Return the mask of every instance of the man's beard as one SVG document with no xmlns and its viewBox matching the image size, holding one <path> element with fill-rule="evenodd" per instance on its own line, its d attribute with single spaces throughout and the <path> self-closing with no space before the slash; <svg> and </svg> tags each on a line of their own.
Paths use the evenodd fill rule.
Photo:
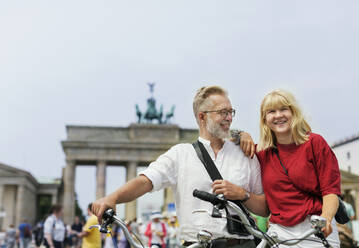
<svg viewBox="0 0 359 248">
<path fill-rule="evenodd" d="M 209 133 L 218 138 L 222 139 L 226 139 L 231 138 L 230 131 L 231 130 L 225 131 L 221 128 L 220 124 L 215 124 L 211 118 L 206 119 L 208 120 L 206 124 L 206 128 Z"/>
</svg>

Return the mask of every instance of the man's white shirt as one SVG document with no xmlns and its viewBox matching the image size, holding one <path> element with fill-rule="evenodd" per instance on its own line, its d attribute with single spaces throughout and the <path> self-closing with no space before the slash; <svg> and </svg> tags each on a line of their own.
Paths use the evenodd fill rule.
<svg viewBox="0 0 359 248">
<path fill-rule="evenodd" d="M 214 238 L 225 237 L 242 238 L 236 235 L 230 235 L 226 230 L 226 219 L 212 218 L 207 212 L 193 212 L 197 210 L 207 210 L 210 214 L 213 208 L 212 204 L 193 197 L 192 192 L 196 189 L 212 193 L 211 186 L 213 182 L 191 144 L 177 144 L 171 148 L 165 153 L 158 157 L 158 159 L 150 164 L 148 168 L 140 173 L 150 179 L 153 185 L 153 192 L 170 186 L 175 194 L 176 204 L 176 211 L 180 226 L 181 239 L 187 241 L 197 241 L 196 236 L 199 231 L 206 230 L 212 233 Z M 218 153 L 216 158 L 209 141 L 199 137 L 199 141 L 202 142 L 223 178 L 228 181 L 242 187 L 249 192 L 256 194 L 263 194 L 262 188 L 260 166 L 256 156 L 252 159 L 245 156 L 241 149 L 232 142 L 226 140 L 222 148 Z"/>
</svg>

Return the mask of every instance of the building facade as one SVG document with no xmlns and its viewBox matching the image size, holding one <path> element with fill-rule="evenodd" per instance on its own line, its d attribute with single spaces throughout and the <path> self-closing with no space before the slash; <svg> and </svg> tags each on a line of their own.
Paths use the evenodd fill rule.
<svg viewBox="0 0 359 248">
<path fill-rule="evenodd" d="M 61 179 L 54 182 L 42 183 L 36 180 L 29 172 L 7 165 L 0 163 L 0 229 L 4 229 L 13 223 L 16 227 L 22 221 L 26 219 L 29 223 L 34 224 L 36 220 L 40 219 L 48 210 L 50 205 L 59 202 L 59 197 L 61 185 Z M 49 202 L 43 209 L 40 202 Z"/>
<path fill-rule="evenodd" d="M 355 211 L 356 215 L 356 219 L 358 219 L 359 207 L 359 145 L 359 134 L 336 142 L 331 146 L 336 156 L 341 170 L 342 182 L 342 190 L 344 194 L 345 200 L 350 203 L 353 207 Z"/>
</svg>

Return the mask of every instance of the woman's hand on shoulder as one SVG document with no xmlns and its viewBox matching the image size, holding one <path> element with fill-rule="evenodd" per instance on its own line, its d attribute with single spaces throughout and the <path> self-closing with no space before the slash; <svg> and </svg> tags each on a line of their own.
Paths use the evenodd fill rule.
<svg viewBox="0 0 359 248">
<path fill-rule="evenodd" d="M 235 133 L 234 136 L 232 134 L 232 141 L 237 145 L 239 145 L 244 154 L 249 157 L 253 158 L 255 153 L 255 145 L 253 140 L 250 134 L 243 131 L 236 131 L 238 132 L 233 132 Z"/>
</svg>

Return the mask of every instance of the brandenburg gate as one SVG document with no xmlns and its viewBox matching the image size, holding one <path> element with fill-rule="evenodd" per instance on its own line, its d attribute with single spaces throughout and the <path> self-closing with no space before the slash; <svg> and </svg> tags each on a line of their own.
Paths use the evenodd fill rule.
<svg viewBox="0 0 359 248">
<path fill-rule="evenodd" d="M 75 170 L 76 166 L 92 165 L 96 167 L 96 193 L 96 199 L 103 197 L 106 193 L 105 185 L 106 181 L 106 166 L 126 166 L 126 182 L 136 176 L 138 166 L 146 166 L 176 143 L 191 143 L 198 137 L 198 130 L 194 129 L 181 129 L 178 125 L 162 124 L 163 125 L 135 123 L 127 127 L 76 126 L 71 125 L 66 126 L 67 136 L 66 140 L 61 142 L 66 158 L 66 166 L 64 170 L 64 190 L 63 194 L 64 220 L 65 223 L 72 223 L 75 215 Z M 136 201 L 125 204 L 125 215 L 127 219 L 133 219 L 136 215 Z M 174 201 L 172 193 L 168 190 L 165 190 L 165 204 Z"/>
</svg>

